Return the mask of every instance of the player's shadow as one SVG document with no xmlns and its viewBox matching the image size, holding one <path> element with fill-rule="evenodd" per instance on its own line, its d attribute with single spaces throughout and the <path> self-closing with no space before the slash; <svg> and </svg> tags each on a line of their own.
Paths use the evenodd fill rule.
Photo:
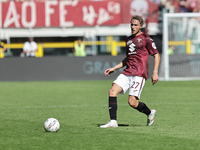
<svg viewBox="0 0 200 150">
<path fill-rule="evenodd" d="M 128 124 L 118 124 L 118 126 L 123 127 L 128 127 L 130 125 Z M 97 127 L 101 127 L 99 126 L 103 125 L 105 124 L 97 124 Z"/>
<path fill-rule="evenodd" d="M 143 125 L 133 124 L 118 124 L 119 127 L 132 127 L 141 126 Z M 99 126 L 103 125 L 105 124 L 97 124 L 97 127 L 101 127 Z"/>
<path fill-rule="evenodd" d="M 118 126 L 123 127 L 131 126 L 128 124 L 118 124 Z"/>
</svg>

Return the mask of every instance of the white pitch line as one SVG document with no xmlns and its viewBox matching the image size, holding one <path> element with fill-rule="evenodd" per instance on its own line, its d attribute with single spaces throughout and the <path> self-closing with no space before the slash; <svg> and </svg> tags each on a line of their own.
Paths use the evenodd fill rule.
<svg viewBox="0 0 200 150">
<path fill-rule="evenodd" d="M 78 107 L 104 107 L 109 105 L 107 104 L 103 104 L 105 105 L 74 105 L 58 106 L 29 106 L 13 107 L 0 107 L 0 109 L 31 109 L 46 108 L 63 108 Z M 192 102 L 178 103 L 174 102 L 176 103 L 149 103 L 146 105 L 181 105 L 200 104 L 200 102 Z M 126 104 L 117 104 L 120 106 L 129 106 L 128 103 Z"/>
<path fill-rule="evenodd" d="M 29 106 L 15 107 L 0 107 L 0 109 L 28 109 L 43 108 L 60 108 L 75 107 L 91 107 L 104 106 L 108 106 L 106 105 L 67 105 L 65 106 Z"/>
</svg>

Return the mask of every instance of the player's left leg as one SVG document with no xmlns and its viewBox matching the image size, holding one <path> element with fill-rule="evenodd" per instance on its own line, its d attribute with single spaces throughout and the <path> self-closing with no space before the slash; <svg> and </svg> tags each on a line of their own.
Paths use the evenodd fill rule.
<svg viewBox="0 0 200 150">
<path fill-rule="evenodd" d="M 149 126 L 153 124 L 156 113 L 156 111 L 155 110 L 151 110 L 147 107 L 145 103 L 141 102 L 139 102 L 140 96 L 145 83 L 145 79 L 141 77 L 135 76 L 131 78 L 129 93 L 129 97 L 128 101 L 129 105 L 140 112 L 141 112 L 147 115 L 147 125 Z"/>
<path fill-rule="evenodd" d="M 151 112 L 151 110 L 147 107 L 145 103 L 141 102 L 138 101 L 138 98 L 132 95 L 129 95 L 129 97 L 128 101 L 129 105 L 140 112 L 145 113 L 143 114 L 149 115 Z"/>
<path fill-rule="evenodd" d="M 141 102 L 138 101 L 137 97 L 130 95 L 129 94 L 129 99 L 128 101 L 129 105 L 140 112 L 141 112 L 147 115 L 147 125 L 150 126 L 154 123 L 154 119 L 156 114 L 156 110 L 151 110 L 147 107 L 145 103 Z"/>
</svg>

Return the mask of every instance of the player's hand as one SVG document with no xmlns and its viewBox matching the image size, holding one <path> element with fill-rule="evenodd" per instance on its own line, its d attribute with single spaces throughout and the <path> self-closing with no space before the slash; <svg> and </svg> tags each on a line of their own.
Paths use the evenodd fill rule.
<svg viewBox="0 0 200 150">
<path fill-rule="evenodd" d="M 157 73 L 153 73 L 152 78 L 152 83 L 153 85 L 158 82 L 159 78 L 158 79 L 158 74 Z"/>
<path fill-rule="evenodd" d="M 107 76 L 108 76 L 115 71 L 113 68 L 109 68 L 105 70 L 104 75 Z"/>
</svg>

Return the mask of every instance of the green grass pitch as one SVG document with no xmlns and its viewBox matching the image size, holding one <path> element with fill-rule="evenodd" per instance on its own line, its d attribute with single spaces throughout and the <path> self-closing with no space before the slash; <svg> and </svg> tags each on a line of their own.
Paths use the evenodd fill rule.
<svg viewBox="0 0 200 150">
<path fill-rule="evenodd" d="M 98 126 L 109 122 L 108 103 L 108 92 L 112 83 L 111 79 L 104 81 L 55 81 L 33 82 L 0 82 L 0 150 L 91 150 L 182 150 L 200 150 L 200 144 L 200 81 L 172 81 L 170 82 L 160 81 L 153 86 L 149 79 L 146 83 L 142 93 L 140 101 L 144 102 L 152 109 L 157 109 L 157 114 L 153 126 L 146 126 L 147 117 L 132 108 L 128 105 L 128 93 L 118 96 L 118 128 L 111 128 L 102 129 Z M 45 132 L 43 126 L 46 119 L 52 117 L 59 120 L 61 126 L 59 131 L 55 133 Z"/>
</svg>

